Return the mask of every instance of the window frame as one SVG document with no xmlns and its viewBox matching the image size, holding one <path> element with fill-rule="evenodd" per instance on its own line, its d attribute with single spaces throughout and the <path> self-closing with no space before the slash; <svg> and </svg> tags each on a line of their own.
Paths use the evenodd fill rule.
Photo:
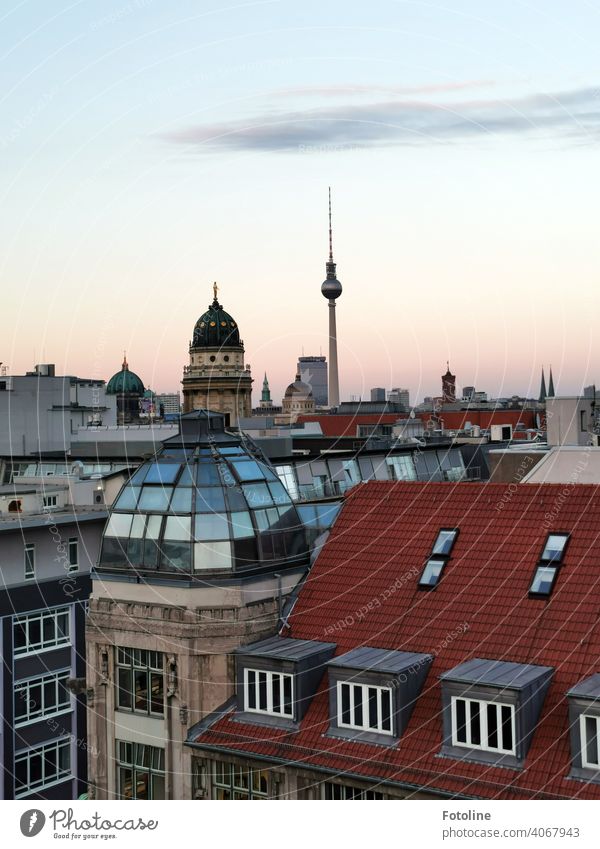
<svg viewBox="0 0 600 849">
<path fill-rule="evenodd" d="M 79 537 L 70 537 L 68 540 L 68 573 L 75 572 L 79 570 Z M 74 548 L 75 554 L 75 562 L 72 562 L 72 552 Z"/>
<path fill-rule="evenodd" d="M 71 675 L 70 669 L 61 669 L 50 673 L 14 682 L 13 709 L 14 727 L 19 728 L 53 717 L 73 712 L 73 698 L 67 687 L 66 682 Z M 53 710 L 45 711 L 46 691 L 46 685 L 53 681 L 55 685 L 56 706 Z M 40 686 L 41 694 L 40 698 L 41 704 L 40 709 L 34 713 L 30 705 L 32 699 L 30 695 L 32 688 Z M 16 705 L 21 691 L 25 691 L 26 714 L 17 718 Z M 60 684 L 64 680 L 67 702 L 59 702 Z"/>
<path fill-rule="evenodd" d="M 13 656 L 18 658 L 41 653 L 72 645 L 71 605 L 64 605 L 16 615 L 12 617 L 13 642 Z M 44 620 L 54 618 L 55 626 L 55 637 L 53 641 L 44 642 L 43 634 L 44 630 Z M 29 624 L 39 620 L 40 634 L 40 642 L 34 644 L 34 648 L 30 648 L 29 633 Z M 25 624 L 27 637 L 25 647 L 18 647 L 14 636 L 16 627 L 21 624 Z M 60 638 L 57 637 L 57 627 L 58 615 L 67 614 L 67 633 Z"/>
<path fill-rule="evenodd" d="M 384 800 L 386 797 L 382 792 L 365 788 L 360 788 L 345 784 L 325 781 L 321 786 L 321 796 L 322 800 L 331 801 L 343 801 Z M 338 798 L 335 798 L 337 793 Z"/>
<path fill-rule="evenodd" d="M 295 687 L 294 674 L 275 670 L 245 666 L 243 672 L 244 712 L 274 717 L 289 720 L 295 720 Z M 275 678 L 279 679 L 281 711 L 273 711 L 273 682 Z M 266 675 L 266 687 L 267 707 L 264 709 L 257 707 L 260 703 L 260 675 Z M 250 707 L 250 685 L 249 678 L 250 674 L 254 674 L 254 699 L 255 707 Z M 286 712 L 285 679 L 290 679 L 289 712 Z"/>
<path fill-rule="evenodd" d="M 451 695 L 451 745 L 464 750 L 488 752 L 496 755 L 517 757 L 517 739 L 516 706 L 508 702 L 503 702 L 492 699 L 481 699 L 458 695 Z M 495 706 L 496 710 L 498 739 L 501 735 L 500 731 L 502 724 L 501 718 L 502 708 L 509 708 L 511 715 L 511 729 L 512 745 L 511 749 L 491 746 L 483 742 L 484 738 L 489 741 L 488 724 L 488 706 Z M 471 713 L 470 705 L 474 703 L 479 706 L 480 738 L 480 743 L 472 742 Z M 465 718 L 466 742 L 458 741 L 457 704 L 458 700 L 465 703 Z"/>
<path fill-rule="evenodd" d="M 116 754 L 115 761 L 116 771 L 116 790 L 117 799 L 131 801 L 138 799 L 137 790 L 139 782 L 137 775 L 139 773 L 147 775 L 149 793 L 147 801 L 166 799 L 166 782 L 165 751 L 164 747 L 154 746 L 127 740 L 115 739 Z M 129 771 L 131 775 L 131 786 L 133 793 L 132 797 L 127 797 L 122 793 L 123 781 L 123 773 Z M 162 778 L 163 796 L 155 797 L 154 792 L 155 777 Z M 127 746 L 131 746 L 131 759 L 127 758 Z M 142 765 L 143 760 L 147 760 L 147 765 Z"/>
<path fill-rule="evenodd" d="M 581 762 L 582 768 L 592 770 L 595 772 L 600 772 L 600 715 L 583 712 L 579 715 L 579 738 Z M 592 763 L 587 760 L 587 751 L 588 745 L 586 727 L 586 720 L 593 720 L 596 725 L 596 747 L 598 758 L 597 763 Z"/>
<path fill-rule="evenodd" d="M 394 737 L 394 709 L 393 688 L 391 687 L 374 684 L 357 682 L 352 680 L 337 680 L 337 724 L 339 728 L 362 731 Z M 344 714 L 343 705 L 343 687 L 350 687 L 349 700 L 349 711 L 352 718 L 356 718 L 356 689 L 360 690 L 362 695 L 360 708 L 364 721 L 362 725 L 351 722 L 346 722 L 342 719 Z M 370 705 L 370 697 L 369 690 L 377 690 L 377 724 L 374 726 L 369 723 Z M 383 692 L 388 693 L 389 701 L 388 721 L 389 725 L 388 729 L 383 728 Z"/>
<path fill-rule="evenodd" d="M 533 598 L 549 598 L 554 590 L 560 568 L 564 565 L 564 559 L 569 543 L 570 537 L 570 533 L 565 531 L 550 531 L 547 535 L 542 547 L 529 587 L 529 596 Z M 551 537 L 560 537 L 564 538 L 564 542 L 558 558 L 544 557 L 547 548 Z M 552 570 L 552 577 L 548 589 L 543 591 L 539 589 L 533 589 L 534 585 L 539 574 L 543 569 L 545 571 Z"/>
<path fill-rule="evenodd" d="M 155 651 L 124 646 L 115 646 L 115 710 L 142 716 L 149 716 L 163 719 L 165 715 L 165 688 L 166 682 L 164 658 L 164 653 Z M 161 675 L 162 685 L 162 707 L 160 711 L 152 710 L 152 682 L 153 676 Z M 145 674 L 146 688 L 146 709 L 136 708 L 136 674 Z M 129 674 L 129 686 L 123 686 L 121 672 Z M 123 692 L 129 695 L 130 705 L 123 703 L 121 697 Z M 151 665 L 153 660 L 158 661 L 156 666 Z M 147 657 L 142 661 L 142 653 Z M 158 659 L 151 657 L 157 655 Z"/>
<path fill-rule="evenodd" d="M 211 799 L 216 800 L 264 800 L 269 798 L 270 784 L 270 769 L 258 769 L 254 767 L 239 764 L 232 761 L 213 761 L 211 772 Z M 266 782 L 267 786 L 265 793 L 258 789 L 262 776 Z M 245 785 L 243 779 L 236 784 L 236 778 L 243 773 L 246 777 Z M 220 790 L 223 795 L 218 795 Z M 255 783 L 255 776 L 258 780 Z"/>
<path fill-rule="evenodd" d="M 35 580 L 36 576 L 36 548 L 35 543 L 24 543 L 24 580 Z"/>
<path fill-rule="evenodd" d="M 69 780 L 73 780 L 72 767 L 71 736 L 66 736 L 19 751 L 14 753 L 15 799 L 19 799 Z M 52 749 L 56 752 L 56 777 L 47 780 L 45 775 L 46 767 L 46 752 Z M 31 780 L 31 757 L 41 755 L 41 779 L 32 785 Z M 26 761 L 27 783 L 24 787 L 17 789 L 17 762 Z M 68 752 L 68 766 L 61 770 L 60 765 L 60 750 Z"/>
<path fill-rule="evenodd" d="M 443 527 L 439 529 L 428 556 L 423 567 L 417 583 L 418 589 L 431 591 L 435 590 L 442 579 L 447 562 L 451 559 L 453 550 L 460 532 L 459 527 Z M 453 534 L 452 539 L 447 552 L 436 552 L 436 547 L 442 534 Z M 424 578 L 430 563 L 440 564 L 439 574 L 434 582 L 425 582 Z"/>
</svg>

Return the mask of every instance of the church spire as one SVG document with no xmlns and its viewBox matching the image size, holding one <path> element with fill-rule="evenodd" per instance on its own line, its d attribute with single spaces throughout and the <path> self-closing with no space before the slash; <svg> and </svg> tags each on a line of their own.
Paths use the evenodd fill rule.
<svg viewBox="0 0 600 849">
<path fill-rule="evenodd" d="M 552 371 L 552 367 L 550 366 L 549 378 L 548 391 L 548 397 L 553 397 L 555 396 L 555 392 Z"/>
<path fill-rule="evenodd" d="M 541 382 L 540 389 L 539 402 L 545 402 L 547 395 L 546 385 L 545 378 L 544 368 L 542 365 L 542 369 Z"/>
<path fill-rule="evenodd" d="M 262 392 L 261 397 L 261 401 L 271 403 L 271 396 L 269 384 L 266 372 L 265 372 L 264 376 Z"/>
</svg>

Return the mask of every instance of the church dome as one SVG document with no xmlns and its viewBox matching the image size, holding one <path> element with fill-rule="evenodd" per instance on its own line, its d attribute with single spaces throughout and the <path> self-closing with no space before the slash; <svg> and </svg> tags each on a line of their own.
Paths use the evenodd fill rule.
<svg viewBox="0 0 600 849">
<path fill-rule="evenodd" d="M 300 374 L 297 374 L 295 381 L 286 387 L 284 398 L 296 398 L 300 397 L 305 398 L 312 398 L 312 390 L 311 386 L 300 379 Z"/>
<path fill-rule="evenodd" d="M 128 364 L 126 358 L 124 358 L 121 370 L 111 377 L 106 387 L 106 394 L 118 395 L 125 394 L 130 394 L 144 396 L 144 386 L 142 381 L 137 374 L 129 370 Z"/>
<path fill-rule="evenodd" d="M 181 416 L 181 433 L 165 441 L 155 457 L 142 464 L 122 489 L 115 501 L 105 530 L 98 570 L 114 573 L 143 574 L 202 581 L 223 573 L 258 573 L 278 568 L 296 567 L 307 562 L 308 550 L 305 528 L 289 495 L 273 468 L 255 446 L 245 441 L 243 435 L 226 432 L 222 414 L 200 410 Z"/>
<path fill-rule="evenodd" d="M 217 287 L 214 283 L 214 299 L 208 309 L 198 320 L 194 328 L 192 343 L 192 348 L 208 348 L 237 347 L 241 346 L 238 326 L 232 316 L 225 311 L 217 299 Z"/>
</svg>

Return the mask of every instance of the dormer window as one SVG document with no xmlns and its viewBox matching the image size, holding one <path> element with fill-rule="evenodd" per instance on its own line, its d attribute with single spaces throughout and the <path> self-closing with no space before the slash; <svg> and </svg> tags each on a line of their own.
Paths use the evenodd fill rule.
<svg viewBox="0 0 600 849">
<path fill-rule="evenodd" d="M 553 668 L 503 661 L 474 658 L 442 674 L 443 737 L 442 754 L 452 758 L 470 760 L 516 768 L 521 766 L 527 753 L 553 672 Z"/>
<path fill-rule="evenodd" d="M 338 681 L 338 725 L 341 727 L 392 735 L 392 687 L 385 687 L 369 686 L 365 684 L 357 684 Z"/>
<path fill-rule="evenodd" d="M 553 588 L 564 557 L 569 535 L 565 533 L 549 534 L 541 554 L 540 561 L 537 565 L 529 591 L 530 595 L 544 597 L 549 596 Z"/>
<path fill-rule="evenodd" d="M 451 554 L 455 542 L 458 535 L 458 529 L 441 529 L 432 547 L 431 554 L 425 565 L 418 582 L 418 587 L 432 589 L 436 587 L 442 575 L 443 570 Z"/>
<path fill-rule="evenodd" d="M 571 777 L 587 781 L 600 782 L 600 673 L 596 673 L 575 685 L 568 693 L 571 754 Z"/>
<path fill-rule="evenodd" d="M 237 685 L 238 718 L 251 723 L 293 728 L 300 722 L 309 706 L 324 673 L 327 661 L 331 658 L 335 650 L 335 644 L 316 641 L 273 637 L 250 645 L 241 647 L 236 651 L 238 664 Z"/>
<path fill-rule="evenodd" d="M 404 731 L 433 659 L 430 655 L 363 646 L 329 660 L 330 725 L 328 735 L 362 742 L 394 745 Z"/>
<path fill-rule="evenodd" d="M 293 718 L 293 675 L 268 671 L 264 671 L 246 668 L 244 672 L 244 706 L 246 711 L 268 714 Z"/>
</svg>

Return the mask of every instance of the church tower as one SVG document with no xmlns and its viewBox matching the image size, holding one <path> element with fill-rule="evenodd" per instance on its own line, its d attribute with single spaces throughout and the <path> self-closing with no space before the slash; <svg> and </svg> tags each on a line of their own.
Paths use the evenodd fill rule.
<svg viewBox="0 0 600 849">
<path fill-rule="evenodd" d="M 182 382 L 183 388 L 183 412 L 204 409 L 222 413 L 228 417 L 230 426 L 236 426 L 240 417 L 251 416 L 251 395 L 252 379 L 249 365 L 244 364 L 244 346 L 239 334 L 239 328 L 232 316 L 225 311 L 218 300 L 218 288 L 216 282 L 213 287 L 214 297 L 206 312 L 196 322 L 189 348 L 190 362 L 184 369 Z"/>
</svg>

